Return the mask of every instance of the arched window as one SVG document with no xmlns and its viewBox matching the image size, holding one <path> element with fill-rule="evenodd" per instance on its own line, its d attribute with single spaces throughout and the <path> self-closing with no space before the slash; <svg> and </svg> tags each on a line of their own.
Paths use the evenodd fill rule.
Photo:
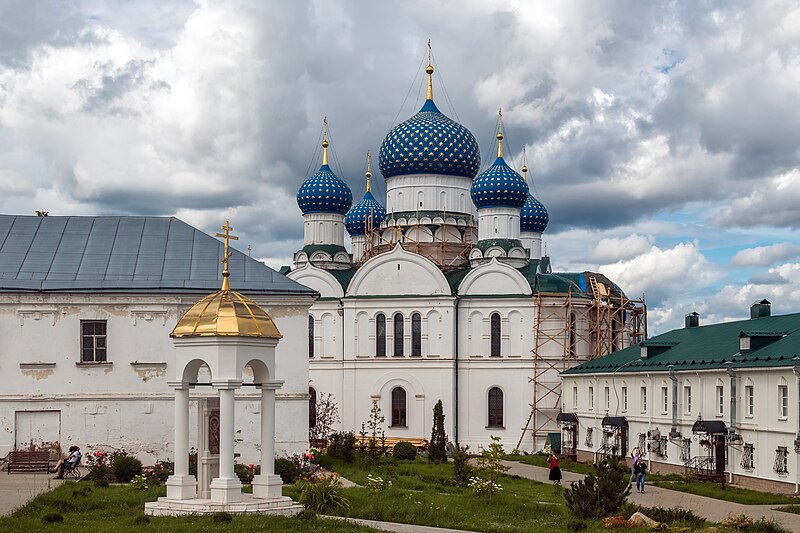
<svg viewBox="0 0 800 533">
<path fill-rule="evenodd" d="M 317 395 L 316 391 L 313 387 L 309 387 L 309 401 L 308 422 L 309 428 L 315 428 L 317 424 L 317 414 L 316 409 L 317 399 Z"/>
<path fill-rule="evenodd" d="M 488 427 L 504 427 L 503 412 L 503 393 L 501 389 L 497 387 L 493 387 L 489 390 L 488 397 Z"/>
<path fill-rule="evenodd" d="M 401 387 L 396 387 L 392 389 L 391 397 L 392 407 L 392 427 L 407 427 L 406 408 L 406 391 Z"/>
<path fill-rule="evenodd" d="M 422 356 L 421 323 L 421 317 L 419 313 L 414 313 L 411 318 L 412 326 L 412 347 L 411 356 Z"/>
<path fill-rule="evenodd" d="M 313 315 L 308 315 L 308 344 L 309 358 L 313 358 L 315 355 L 315 328 L 314 330 L 315 323 Z"/>
<path fill-rule="evenodd" d="M 568 341 L 569 355 L 573 358 L 576 354 L 576 330 L 577 318 L 575 313 L 570 313 L 569 322 L 569 337 Z"/>
<path fill-rule="evenodd" d="M 493 313 L 490 318 L 491 324 L 491 337 L 490 356 L 494 356 L 499 357 L 501 354 L 501 318 L 499 313 Z"/>
<path fill-rule="evenodd" d="M 401 313 L 396 313 L 393 318 L 393 323 L 394 337 L 393 341 L 394 345 L 394 356 L 399 357 L 404 356 L 404 328 L 403 317 Z"/>
<path fill-rule="evenodd" d="M 386 356 L 386 320 L 384 314 L 378 314 L 376 317 L 376 346 L 375 355 L 381 357 Z"/>
</svg>

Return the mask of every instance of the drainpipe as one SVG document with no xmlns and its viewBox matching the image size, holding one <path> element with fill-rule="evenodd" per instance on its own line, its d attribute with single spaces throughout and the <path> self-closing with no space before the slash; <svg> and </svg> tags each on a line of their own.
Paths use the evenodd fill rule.
<svg viewBox="0 0 800 533">
<path fill-rule="evenodd" d="M 736 432 L 737 406 L 737 394 L 736 377 L 731 362 L 726 362 L 726 373 L 730 378 L 730 392 L 731 396 L 730 405 L 730 426 L 728 434 L 729 442 L 734 442 L 738 440 L 738 436 Z M 730 461 L 731 467 L 729 474 L 729 483 L 733 484 L 733 469 L 736 463 L 732 460 Z"/>
<path fill-rule="evenodd" d="M 800 357 L 795 357 L 793 360 L 794 366 L 793 371 L 797 378 L 798 402 L 798 419 L 797 436 L 795 440 L 796 463 L 796 468 L 798 472 L 797 476 L 800 476 L 800 450 Z M 796 477 L 794 494 L 800 494 L 800 478 Z"/>
<path fill-rule="evenodd" d="M 672 382 L 672 426 L 669 435 L 670 439 L 679 438 L 681 437 L 681 433 L 677 431 L 678 415 L 678 380 L 675 373 L 673 364 L 668 366 L 669 372 L 669 377 Z"/>
</svg>

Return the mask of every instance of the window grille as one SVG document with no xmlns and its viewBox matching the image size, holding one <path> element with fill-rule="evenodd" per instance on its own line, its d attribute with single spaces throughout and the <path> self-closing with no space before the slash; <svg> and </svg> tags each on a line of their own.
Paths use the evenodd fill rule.
<svg viewBox="0 0 800 533">
<path fill-rule="evenodd" d="M 104 320 L 100 321 L 81 321 L 81 337 L 82 341 L 81 362 L 88 363 L 107 362 L 107 322 Z"/>
<path fill-rule="evenodd" d="M 386 322 L 385 315 L 379 313 L 376 317 L 376 351 L 375 355 L 381 357 L 386 356 Z"/>
<path fill-rule="evenodd" d="M 662 458 L 667 458 L 667 445 L 668 439 L 667 441 L 667 436 L 660 436 L 655 442 L 656 446 L 655 453 L 658 456 Z"/>
<path fill-rule="evenodd" d="M 639 433 L 638 436 L 638 443 L 637 445 L 640 451 L 640 455 L 642 456 L 646 456 L 647 454 L 647 443 L 646 445 L 647 434 L 645 433 Z"/>
<path fill-rule="evenodd" d="M 742 460 L 741 461 L 741 467 L 748 470 L 754 470 L 754 444 L 744 444 Z"/>
<path fill-rule="evenodd" d="M 503 393 L 501 389 L 497 387 L 493 387 L 489 390 L 488 397 L 488 427 L 504 427 L 503 414 Z"/>
<path fill-rule="evenodd" d="M 311 315 L 309 315 L 308 320 L 308 344 L 309 358 L 313 358 L 315 354 L 315 330 L 314 317 Z"/>
<path fill-rule="evenodd" d="M 593 447 L 593 428 L 589 427 L 586 431 L 585 446 L 589 447 Z"/>
<path fill-rule="evenodd" d="M 393 355 L 396 357 L 400 357 L 404 356 L 404 328 L 403 317 L 401 313 L 396 313 L 393 318 L 394 336 L 394 351 Z"/>
<path fill-rule="evenodd" d="M 412 326 L 412 349 L 411 356 L 422 356 L 421 325 L 421 317 L 419 313 L 414 313 L 411 318 Z"/>
<path fill-rule="evenodd" d="M 776 454 L 774 466 L 774 472 L 783 475 L 788 474 L 788 451 L 787 447 L 783 446 L 779 446 L 776 451 Z"/>
<path fill-rule="evenodd" d="M 392 391 L 391 395 L 392 401 L 392 427 L 404 427 L 407 425 L 406 412 L 406 391 L 401 387 L 395 387 Z"/>
<path fill-rule="evenodd" d="M 691 457 L 691 439 L 687 438 L 681 439 L 681 447 L 680 460 L 684 462 L 688 461 Z"/>
<path fill-rule="evenodd" d="M 500 357 L 501 353 L 501 318 L 499 313 L 495 313 L 491 315 L 491 337 L 490 356 Z"/>
</svg>

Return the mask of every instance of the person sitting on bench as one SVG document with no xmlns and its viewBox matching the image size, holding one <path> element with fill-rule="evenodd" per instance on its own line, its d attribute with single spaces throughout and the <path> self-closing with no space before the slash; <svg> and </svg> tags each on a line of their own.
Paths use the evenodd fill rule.
<svg viewBox="0 0 800 533">
<path fill-rule="evenodd" d="M 54 471 L 57 475 L 54 479 L 63 479 L 64 473 L 64 469 L 74 469 L 79 464 L 82 455 L 78 446 L 72 445 L 69 449 L 69 455 L 66 459 L 61 459 L 56 465 Z"/>
</svg>

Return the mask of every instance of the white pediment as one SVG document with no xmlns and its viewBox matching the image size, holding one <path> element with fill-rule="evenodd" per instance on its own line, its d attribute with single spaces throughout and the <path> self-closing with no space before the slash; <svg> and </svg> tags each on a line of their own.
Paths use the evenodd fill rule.
<svg viewBox="0 0 800 533">
<path fill-rule="evenodd" d="M 309 263 L 307 263 L 301 267 L 288 272 L 287 277 L 310 288 L 319 292 L 321 297 L 327 297 L 340 298 L 344 296 L 344 292 L 340 283 L 328 272 Z"/>
<path fill-rule="evenodd" d="M 426 296 L 447 295 L 451 294 L 449 285 L 445 277 L 436 265 L 422 256 L 405 250 L 398 243 L 392 251 L 381 254 L 370 259 L 361 266 L 351 282 L 347 292 L 347 296 L 400 296 L 415 295 Z"/>
<path fill-rule="evenodd" d="M 515 268 L 495 259 L 491 261 L 480 265 L 472 269 L 464 278 L 459 286 L 458 291 L 459 295 L 483 295 L 487 296 L 498 295 L 531 295 L 532 291 L 527 279 Z"/>
</svg>

